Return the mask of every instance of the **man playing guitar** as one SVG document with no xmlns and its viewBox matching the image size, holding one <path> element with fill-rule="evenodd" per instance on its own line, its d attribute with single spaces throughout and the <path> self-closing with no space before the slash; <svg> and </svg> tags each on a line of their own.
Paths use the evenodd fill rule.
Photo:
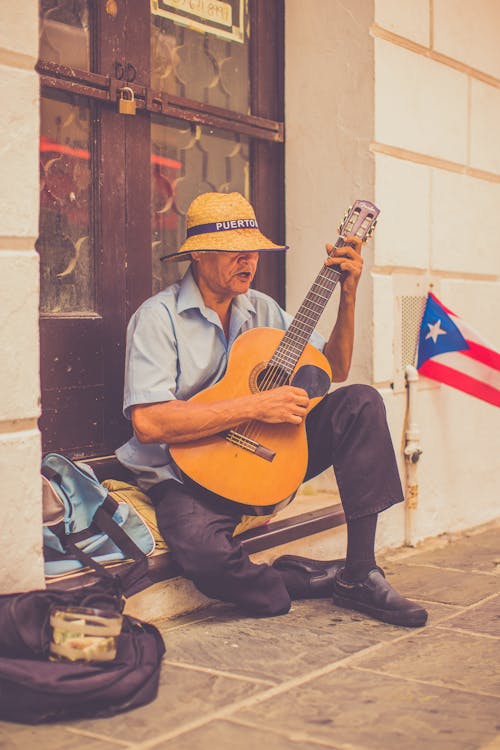
<svg viewBox="0 0 500 750">
<path fill-rule="evenodd" d="M 229 388 L 208 401 L 197 398 L 220 384 L 231 364 L 227 358 L 236 339 L 259 327 L 288 331 L 291 318 L 268 296 L 251 288 L 260 254 L 287 249 L 267 239 L 259 230 L 252 206 L 239 194 L 206 193 L 193 200 L 187 215 L 187 238 L 177 253 L 166 256 L 167 262 L 190 259 L 191 264 L 183 279 L 142 303 L 128 326 L 124 413 L 132 422 L 135 436 L 117 451 L 118 460 L 136 475 L 138 484 L 154 501 L 159 528 L 179 568 L 207 596 L 236 604 L 248 614 L 267 617 L 287 613 L 293 598 L 332 596 L 334 604 L 363 612 L 382 621 L 404 626 L 420 626 L 426 623 L 427 611 L 395 592 L 376 563 L 374 549 L 378 513 L 404 499 L 382 398 L 370 385 L 350 385 L 319 394 L 303 380 L 286 379 L 264 386 L 271 370 L 240 394 Z M 219 494 L 185 468 L 180 459 L 183 449 L 193 459 L 201 461 L 201 446 L 216 440 L 241 467 L 248 458 L 256 469 L 271 470 L 279 461 L 264 439 L 247 439 L 242 425 L 250 424 L 293 433 L 303 427 L 307 443 L 305 482 L 333 465 L 347 523 L 347 559 L 321 562 L 292 556 L 281 557 L 271 565 L 253 563 L 233 533 L 246 509 L 228 492 Z M 360 234 L 349 233 L 334 245 L 326 244 L 325 272 L 337 271 L 341 290 L 337 319 L 327 342 L 315 331 L 308 341 L 328 359 L 333 383 L 347 379 L 353 348 L 356 291 L 363 266 Z M 236 434 L 253 446 L 255 457 L 226 442 Z M 239 471 L 231 465 L 227 470 L 235 480 Z M 252 491 L 258 503 L 259 484 Z"/>
</svg>

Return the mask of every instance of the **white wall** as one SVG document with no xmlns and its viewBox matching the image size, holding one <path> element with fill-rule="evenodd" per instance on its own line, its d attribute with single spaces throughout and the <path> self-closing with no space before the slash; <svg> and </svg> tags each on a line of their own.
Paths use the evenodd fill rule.
<svg viewBox="0 0 500 750">
<path fill-rule="evenodd" d="M 0 474 L 1 482 L 0 513 L 0 547 L 2 551 L 2 563 L 0 567 L 0 593 L 18 591 L 43 586 L 41 537 L 40 437 L 37 426 L 39 410 L 38 277 L 38 256 L 34 249 L 38 228 L 39 178 L 38 136 L 39 132 L 39 82 L 34 67 L 38 54 L 38 1 L 28 0 L 20 4 L 3 2 L 0 29 L 0 146 L 2 169 L 0 184 L 0 296 L 2 303 L 0 326 Z"/>
<path fill-rule="evenodd" d="M 313 3 L 305 3 L 300 0 L 285 0 L 285 112 L 286 134 L 286 221 L 287 241 L 291 248 L 287 255 L 287 310 L 292 313 L 297 310 L 323 262 L 326 242 L 336 242 L 338 226 L 348 206 L 357 198 L 374 199 L 374 157 L 369 151 L 373 122 L 373 40 L 367 34 L 373 12 L 371 1 L 357 0 L 346 3 L 329 0 L 317 0 Z M 369 382 L 372 339 L 370 306 L 371 292 L 371 274 L 365 273 L 360 287 L 356 345 L 353 360 L 353 376 L 357 381 Z M 322 318 L 319 328 L 326 335 L 336 314 L 337 291 Z M 368 245 L 365 250 L 366 265 L 371 265 L 373 248 Z"/>
<path fill-rule="evenodd" d="M 415 0 L 402 4 L 394 0 L 376 0 L 373 33 L 375 40 L 375 117 L 372 150 L 376 156 L 375 195 L 387 214 L 375 238 L 375 301 L 373 312 L 376 330 L 393 330 L 393 347 L 401 333 L 395 305 L 376 305 L 377 298 L 407 294 L 426 294 L 431 284 L 438 297 L 500 349 L 500 240 L 493 227 L 500 203 L 500 89 L 498 51 L 500 40 L 500 5 L 493 0 L 471 3 L 459 0 Z M 498 409 L 450 388 L 422 379 L 418 400 L 418 417 L 424 453 L 419 464 L 420 501 L 415 516 L 414 540 L 475 525 L 500 515 L 495 477 L 500 469 Z M 388 342 L 380 335 L 374 341 L 374 382 L 384 385 L 393 380 L 397 364 L 388 355 Z M 386 392 L 386 400 L 393 415 L 395 444 L 402 445 L 406 394 Z M 389 518 L 382 526 L 388 532 L 391 525 Z"/>
<path fill-rule="evenodd" d="M 365 271 L 359 294 L 355 361 L 350 380 L 372 382 L 383 394 L 402 473 L 406 403 L 401 356 L 401 296 L 412 295 L 423 300 L 429 288 L 500 350 L 500 236 L 495 227 L 500 201 L 500 6 L 496 0 L 404 0 L 341 3 L 337 0 L 319 0 L 313 4 L 286 0 L 286 179 L 287 241 L 295 250 L 288 257 L 287 307 L 292 313 L 304 296 L 308 281 L 321 259 L 323 241 L 334 236 L 332 210 L 342 214 L 342 204 L 359 195 L 375 200 L 383 211 L 372 244 L 365 251 Z M 420 504 L 415 515 L 414 540 L 470 527 L 500 515 L 495 479 L 500 469 L 498 409 L 447 387 L 420 379 L 417 412 L 424 453 L 419 464 Z M 379 546 L 398 544 L 404 540 L 404 509 L 398 506 L 381 517 Z M 326 315 L 322 332 L 329 328 Z"/>
</svg>

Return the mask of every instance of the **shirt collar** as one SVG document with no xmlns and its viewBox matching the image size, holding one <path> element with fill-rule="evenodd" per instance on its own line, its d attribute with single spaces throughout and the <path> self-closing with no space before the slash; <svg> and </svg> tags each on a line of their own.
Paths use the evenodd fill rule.
<svg viewBox="0 0 500 750">
<path fill-rule="evenodd" d="M 205 314 L 207 308 L 205 304 L 198 286 L 195 281 L 190 267 L 186 272 L 180 283 L 180 286 L 177 301 L 177 311 L 181 313 L 189 309 L 198 309 Z"/>
</svg>

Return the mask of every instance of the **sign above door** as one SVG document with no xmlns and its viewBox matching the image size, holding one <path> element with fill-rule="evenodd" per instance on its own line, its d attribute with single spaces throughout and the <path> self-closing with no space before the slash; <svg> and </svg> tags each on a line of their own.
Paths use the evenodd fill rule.
<svg viewBox="0 0 500 750">
<path fill-rule="evenodd" d="M 244 11 L 245 0 L 151 0 L 151 14 L 169 19 L 176 23 L 203 33 L 208 33 L 229 40 L 244 43 L 245 34 L 244 23 L 245 16 Z"/>
</svg>

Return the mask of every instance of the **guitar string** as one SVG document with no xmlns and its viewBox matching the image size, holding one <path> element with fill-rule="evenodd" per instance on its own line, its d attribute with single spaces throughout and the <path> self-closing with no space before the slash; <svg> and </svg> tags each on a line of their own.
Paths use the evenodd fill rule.
<svg viewBox="0 0 500 750">
<path fill-rule="evenodd" d="M 310 290 L 270 361 L 271 365 L 267 366 L 268 371 L 259 387 L 260 391 L 273 389 L 285 384 L 290 378 L 324 309 L 340 277 L 340 272 L 327 266 L 323 266 L 312 285 Z M 250 420 L 239 432 L 230 431 L 255 441 L 264 426 L 261 420 Z M 345 245 L 343 238 L 340 234 L 329 257 L 335 256 L 337 250 Z M 307 315 L 307 301 L 319 307 L 318 311 L 312 310 L 313 315 Z M 291 339 L 290 333 L 299 336 L 299 346 L 301 350 L 297 351 L 297 345 Z M 304 335 L 307 331 L 307 320 L 314 321 L 313 326 L 309 326 L 309 334 L 305 340 Z M 292 359 L 292 368 L 289 373 L 285 364 L 286 359 Z M 310 296 L 313 294 L 321 299 L 316 303 Z M 322 295 L 321 290 L 325 290 L 326 294 Z M 291 342 L 287 342 L 287 334 Z M 298 327 L 298 331 L 291 330 Z M 276 361 L 272 361 L 277 354 Z M 301 316 L 306 321 L 300 320 Z M 302 322 L 303 328 L 299 328 Z M 366 235 L 365 231 L 363 240 Z"/>
<path fill-rule="evenodd" d="M 270 390 L 282 386 L 289 380 L 316 325 L 338 281 L 338 272 L 332 269 L 333 273 L 329 274 L 330 269 L 324 267 L 319 273 L 312 285 L 310 290 L 281 342 L 268 365 L 268 371 L 259 387 L 259 391 Z M 262 430 L 262 421 L 252 420 L 244 426 L 240 434 L 255 440 Z M 290 337 L 290 333 L 297 336 L 297 342 L 291 340 L 287 343 L 286 336 Z M 286 367 L 287 359 L 291 359 L 292 368 L 290 372 Z M 315 310 L 307 306 L 308 301 L 320 309 Z M 320 301 L 312 300 L 311 295 L 319 297 Z M 313 315 L 308 315 L 306 310 L 311 311 Z M 273 363 L 273 358 L 277 355 L 276 359 Z"/>
<path fill-rule="evenodd" d="M 321 272 L 313 284 L 311 289 L 291 324 L 275 353 L 276 359 L 270 367 L 288 369 L 286 359 L 290 359 L 293 366 L 291 371 L 286 373 L 286 379 L 290 377 L 313 330 L 336 284 L 336 279 L 326 279 L 329 283 L 325 285 L 320 283 L 323 279 L 323 272 Z M 280 379 L 279 369 L 274 380 L 272 370 L 269 379 L 263 381 L 261 390 L 267 390 L 273 388 Z M 293 340 L 288 343 L 286 337 L 291 333 L 299 338 L 296 344 Z M 321 299 L 321 303 L 309 298 L 312 293 Z M 320 308 L 315 310 L 306 305 L 308 301 Z M 314 288 L 324 289 L 327 294 L 323 294 Z M 295 331 L 302 324 L 304 328 Z M 311 311 L 311 315 L 306 314 L 306 310 Z M 299 347 L 302 351 L 298 352 Z"/>
<path fill-rule="evenodd" d="M 270 390 L 286 383 L 291 376 L 312 332 L 328 301 L 339 278 L 336 270 L 325 267 L 320 271 L 312 285 L 310 290 L 273 357 L 278 356 L 268 369 L 268 373 L 260 385 L 259 390 Z M 242 434 L 255 440 L 263 428 L 262 421 L 252 420 L 243 427 Z M 320 309 L 314 311 L 313 315 L 306 315 L 307 304 L 308 299 Z M 297 345 L 292 339 L 289 344 L 286 340 L 287 333 L 290 339 L 290 333 L 299 337 L 300 352 L 297 351 Z M 286 359 L 291 359 L 291 371 L 286 368 Z M 320 298 L 320 303 L 309 298 L 312 294 Z M 311 320 L 312 324 L 303 325 Z M 299 328 L 302 322 L 303 328 Z"/>
<path fill-rule="evenodd" d="M 268 371 L 259 387 L 259 391 L 270 390 L 285 384 L 289 379 L 300 356 L 297 357 L 297 344 L 292 341 L 289 343 L 284 339 L 292 326 L 291 326 L 286 333 L 267 367 Z M 321 274 L 319 274 L 316 281 L 312 286 L 311 291 L 322 299 L 323 304 L 315 303 L 321 310 L 313 311 L 315 315 L 308 315 L 301 311 L 306 307 L 304 303 L 299 310 L 293 321 L 298 323 L 310 321 L 313 325 L 308 326 L 312 331 L 330 295 L 324 296 L 314 290 L 315 285 L 329 290 L 317 281 L 321 278 Z M 262 428 L 262 423 L 256 420 L 253 420 L 245 426 L 243 432 L 244 435 L 255 439 Z M 291 370 L 287 369 L 287 364 L 292 366 Z M 303 338 L 304 331 L 299 331 Z M 292 361 L 287 363 L 287 358 Z M 304 342 L 299 342 L 299 346 Z M 276 358 L 273 363 L 274 356 Z"/>
</svg>

